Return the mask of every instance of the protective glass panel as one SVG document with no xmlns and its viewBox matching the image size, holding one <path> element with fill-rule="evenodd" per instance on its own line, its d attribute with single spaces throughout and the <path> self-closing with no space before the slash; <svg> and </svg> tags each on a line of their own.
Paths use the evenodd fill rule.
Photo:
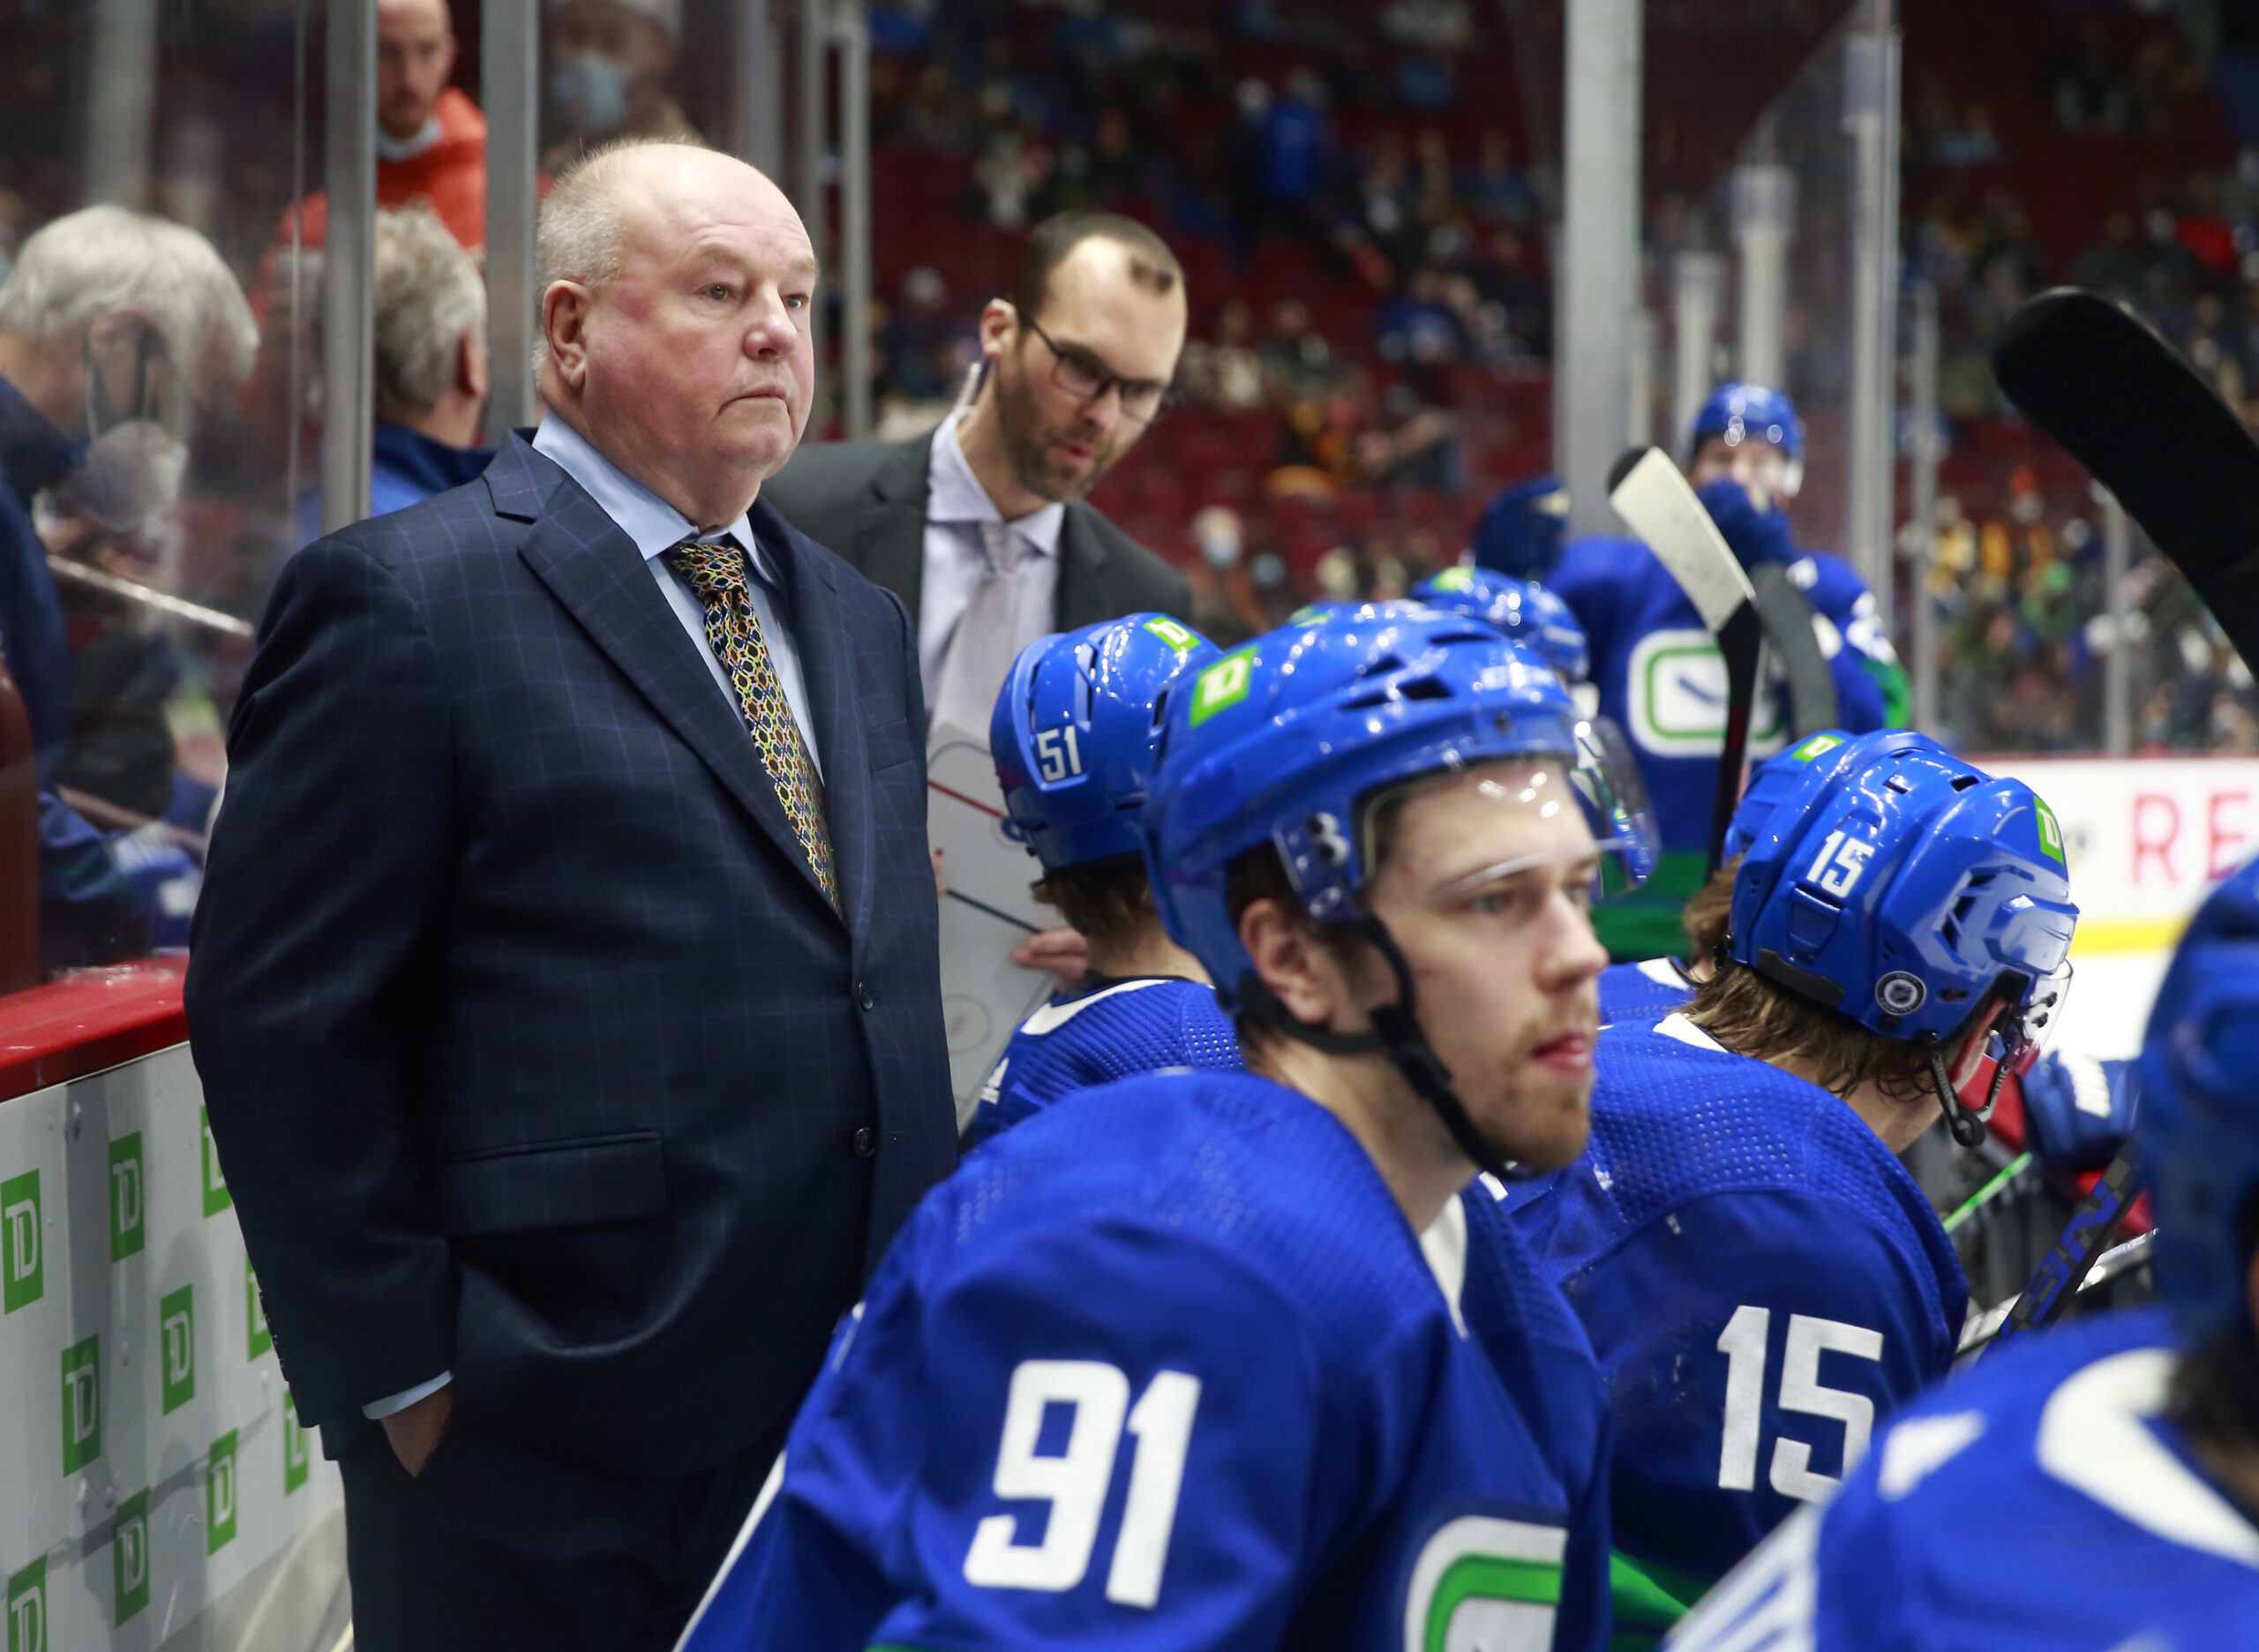
<svg viewBox="0 0 2259 1652">
<path fill-rule="evenodd" d="M 252 627 L 281 560 L 292 548 L 319 439 L 311 292 L 319 271 L 290 247 L 319 244 L 319 208 L 299 222 L 289 205 L 319 185 L 322 8 L 310 1 L 211 0 L 184 8 L 146 0 L 0 10 L 0 646 L 11 683 L 0 729 L 0 984 L 19 990 L 71 969 L 176 953 L 186 945 L 209 822 L 224 773 L 222 732 L 249 657 Z"/>
</svg>

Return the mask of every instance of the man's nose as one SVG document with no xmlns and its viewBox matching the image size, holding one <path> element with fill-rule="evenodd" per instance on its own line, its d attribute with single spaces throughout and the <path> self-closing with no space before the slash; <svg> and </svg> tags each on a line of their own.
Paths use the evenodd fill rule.
<svg viewBox="0 0 2259 1652">
<path fill-rule="evenodd" d="M 746 353 L 757 357 L 789 354 L 797 339 L 797 329 L 780 294 L 767 294 L 760 303 L 745 334 Z"/>
</svg>

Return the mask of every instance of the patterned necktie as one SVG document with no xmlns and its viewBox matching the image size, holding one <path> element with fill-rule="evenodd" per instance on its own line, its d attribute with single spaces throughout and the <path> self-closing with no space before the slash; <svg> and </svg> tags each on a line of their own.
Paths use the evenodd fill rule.
<svg viewBox="0 0 2259 1652">
<path fill-rule="evenodd" d="M 822 782 L 779 681 L 752 605 L 742 552 L 733 537 L 713 543 L 687 542 L 665 552 L 671 566 L 686 580 L 702 604 L 709 647 L 730 679 L 747 727 L 822 893 L 837 910 L 839 905 Z"/>
</svg>

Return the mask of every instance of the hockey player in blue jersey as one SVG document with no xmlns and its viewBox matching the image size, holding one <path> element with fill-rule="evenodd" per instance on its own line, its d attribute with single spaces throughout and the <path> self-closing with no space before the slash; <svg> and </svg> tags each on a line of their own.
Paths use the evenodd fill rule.
<svg viewBox="0 0 2259 1652">
<path fill-rule="evenodd" d="M 2134 1134 L 2159 1220 L 2152 1269 L 2162 1308 L 2105 1313 L 2006 1346 L 1893 1422 L 1835 1499 L 1786 1523 L 1688 1619 L 1672 1644 L 1685 1652 L 1910 1652 L 1938 1647 L 1973 1652 L 2156 1652 L 2249 1646 L 2259 1629 L 2259 863 L 2231 875 L 2192 920 L 2154 1005 L 2138 1067 L 2143 1100 Z"/>
<path fill-rule="evenodd" d="M 1722 866 L 1702 888 L 1688 897 L 1678 920 L 1686 942 L 1681 953 L 1613 965 L 1601 976 L 1599 988 L 1602 1025 L 1661 1017 L 1684 1006 L 1711 970 L 1711 960 L 1694 937 L 1721 933 L 1731 896 L 1733 867 L 1805 765 L 1844 746 L 1853 736 L 1839 729 L 1812 733 L 1759 765 L 1751 776 L 1724 836 Z"/>
<path fill-rule="evenodd" d="M 1852 740 L 1810 762 L 1741 857 L 1715 968 L 1681 1013 L 1609 1028 L 1599 1042 L 1592 1145 L 1576 1164 L 1515 1198 L 1512 1216 L 1583 1318 L 1609 1385 L 1617 1437 L 1611 1499 L 1617 1548 L 1685 1600 L 1715 1581 L 1800 1502 L 1823 1493 L 1865 1449 L 1872 1423 L 1948 1370 L 1967 1307 L 1963 1272 L 1936 1214 L 1895 1157 L 1942 1111 L 1968 1143 L 1983 1130 L 1955 1097 L 1993 1046 L 2013 1065 L 2025 1064 L 2059 1000 L 2074 921 L 2060 831 L 2046 807 L 2019 781 L 1990 778 L 1918 733 L 1887 732 Z"/>
<path fill-rule="evenodd" d="M 985 1083 L 967 1132 L 973 1145 L 1070 1093 L 1135 1074 L 1171 1067 L 1237 1068 L 1242 1064 L 1232 1029 L 1198 961 L 1167 936 L 1152 903 L 1137 822 L 1152 776 L 1156 704 L 1171 684 L 1217 658 L 1213 646 L 1175 620 L 1142 613 L 1036 641 L 1021 652 L 999 694 L 989 736 L 1011 834 L 1023 841 L 1045 870 L 1035 891 L 1089 942 L 1087 973 L 1076 987 L 1055 995 L 1018 1028 Z"/>
<path fill-rule="evenodd" d="M 1590 659 L 1587 640 L 1575 618 L 1559 597 L 1541 585 L 1461 565 L 1444 569 L 1413 586 L 1408 599 L 1443 611 L 1479 618 L 1530 649 L 1555 670 L 1565 685 L 1575 686 L 1587 681 Z"/>
<path fill-rule="evenodd" d="M 1664 862 L 1640 896 L 1602 910 L 1597 925 L 1615 957 L 1635 960 L 1669 952 L 1677 944 L 1677 907 L 1700 885 L 1725 717 L 1726 681 L 1722 658 L 1692 603 L 1651 551 L 1636 540 L 1596 537 L 1571 543 L 1546 582 L 1576 615 L 1588 639 L 1599 710 L 1624 727 L 1637 755 L 1663 830 Z M 1800 482 L 1805 433 L 1788 396 L 1762 386 L 1729 383 L 1706 401 L 1693 425 L 1688 477 L 1737 557 L 1751 569 L 1767 561 L 1782 564 L 1813 610 L 1814 629 L 1832 672 L 1841 727 L 1861 733 L 1904 723 L 1909 701 L 1906 680 L 1886 636 L 1873 598 L 1850 565 L 1836 556 L 1796 547 L 1784 507 Z M 1776 749 L 1789 733 L 1785 683 L 1763 688 L 1752 713 L 1749 750 L 1754 758 Z"/>
<path fill-rule="evenodd" d="M 1204 963 L 1237 1015 L 1250 1071 L 1160 1074 L 1093 1090 L 998 1136 L 921 1205 L 839 1336 L 739 1545 L 685 1637 L 687 1649 L 916 1648 L 942 1652 L 1091 1645 L 1165 1648 L 1599 1648 L 1606 1640 L 1605 1407 L 1574 1315 L 1494 1221 L 1490 1192 L 1463 1195 L 1480 1167 L 1561 1165 L 1583 1144 L 1599 950 L 1585 912 L 1602 860 L 1646 865 L 1654 839 L 1629 780 L 1589 748 L 1553 674 L 1487 627 L 1429 613 L 1372 622 L 1331 620 L 1258 638 L 1167 696 L 1160 774 L 1145 816 L 1156 899 L 1171 936 Z"/>
</svg>

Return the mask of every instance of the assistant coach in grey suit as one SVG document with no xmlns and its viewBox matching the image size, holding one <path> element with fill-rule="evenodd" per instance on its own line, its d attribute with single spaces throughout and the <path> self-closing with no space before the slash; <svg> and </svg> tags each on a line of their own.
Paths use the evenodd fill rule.
<svg viewBox="0 0 2259 1652">
<path fill-rule="evenodd" d="M 979 321 L 985 377 L 974 402 L 929 435 L 900 444 L 811 444 L 773 479 L 765 496 L 791 522 L 901 597 L 917 620 L 920 673 L 933 719 L 986 735 L 997 692 L 1018 651 L 1039 636 L 1151 609 L 1187 618 L 1190 595 L 1183 577 L 1083 500 L 1090 487 L 1137 443 L 1160 411 L 1187 334 L 1183 272 L 1169 249 L 1145 225 L 1107 213 L 1072 212 L 1045 221 L 1032 231 L 1008 297 L 990 301 Z"/>
<path fill-rule="evenodd" d="M 792 206 L 754 169 L 694 146 L 649 143 L 601 153 L 559 179 L 542 217 L 544 426 L 513 439 L 478 482 L 316 542 L 284 570 L 230 729 L 231 770 L 198 915 L 187 1005 L 213 1129 L 300 1419 L 319 1425 L 343 1474 L 356 1643 L 362 1651 L 668 1647 L 739 1526 L 836 1324 L 917 1198 L 953 1164 L 953 1121 L 940 1002 L 914 634 L 902 604 L 784 523 L 760 492 L 799 438 L 812 398 L 812 250 Z"/>
</svg>

